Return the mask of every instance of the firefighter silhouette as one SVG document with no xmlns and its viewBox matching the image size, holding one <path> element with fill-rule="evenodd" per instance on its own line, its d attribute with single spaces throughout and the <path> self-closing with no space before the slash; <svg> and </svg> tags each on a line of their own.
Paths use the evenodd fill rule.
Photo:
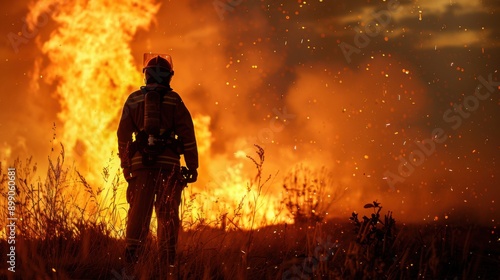
<svg viewBox="0 0 500 280">
<path fill-rule="evenodd" d="M 181 200 L 181 193 L 186 184 L 197 181 L 198 154 L 193 123 L 190 113 L 179 95 L 170 86 L 170 82 L 174 73 L 172 61 L 169 55 L 155 55 L 145 54 L 145 64 L 143 70 L 146 85 L 130 94 L 124 105 L 122 115 L 117 132 L 119 152 L 124 177 L 128 183 L 127 198 L 129 205 L 126 233 L 126 249 L 125 256 L 128 263 L 134 264 L 141 261 L 146 239 L 148 235 L 153 207 L 156 213 L 158 224 L 157 229 L 160 264 L 160 272 L 173 266 L 175 261 L 177 240 L 180 223 L 179 216 L 179 208 Z M 180 157 L 183 153 L 187 167 L 180 167 Z"/>
</svg>

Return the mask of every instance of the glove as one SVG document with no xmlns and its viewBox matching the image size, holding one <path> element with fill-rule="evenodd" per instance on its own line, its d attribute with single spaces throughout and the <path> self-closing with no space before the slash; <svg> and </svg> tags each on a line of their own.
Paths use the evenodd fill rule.
<svg viewBox="0 0 500 280">
<path fill-rule="evenodd" d="M 197 181 L 197 178 L 198 174 L 196 169 L 188 169 L 184 167 L 182 167 L 182 176 L 185 182 L 188 183 L 193 183 Z"/>
<path fill-rule="evenodd" d="M 132 178 L 131 172 L 130 168 L 126 167 L 128 168 L 123 168 L 123 175 L 126 181 L 129 183 Z"/>
</svg>

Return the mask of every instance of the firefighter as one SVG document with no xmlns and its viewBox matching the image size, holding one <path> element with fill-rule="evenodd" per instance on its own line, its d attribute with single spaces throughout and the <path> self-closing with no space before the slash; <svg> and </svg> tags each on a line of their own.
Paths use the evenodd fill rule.
<svg viewBox="0 0 500 280">
<path fill-rule="evenodd" d="M 119 154 L 124 177 L 128 183 L 127 194 L 127 201 L 129 205 L 126 233 L 126 247 L 125 258 L 128 263 L 136 265 L 140 260 L 148 234 L 153 207 L 156 213 L 158 224 L 157 230 L 160 262 L 160 272 L 174 266 L 179 227 L 179 208 L 181 200 L 181 193 L 184 187 L 197 180 L 198 155 L 193 122 L 190 113 L 179 95 L 170 86 L 170 82 L 174 73 L 172 61 L 170 56 L 158 55 L 148 60 L 143 70 L 146 85 L 140 89 L 130 94 L 123 108 L 122 116 L 117 130 Z M 182 153 L 187 166 L 181 168 L 179 158 Z"/>
</svg>

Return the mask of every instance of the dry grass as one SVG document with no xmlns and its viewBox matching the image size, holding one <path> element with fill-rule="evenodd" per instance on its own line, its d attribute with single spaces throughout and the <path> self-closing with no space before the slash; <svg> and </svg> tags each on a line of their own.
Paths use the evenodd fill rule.
<svg viewBox="0 0 500 280">
<path fill-rule="evenodd" d="M 295 225 L 282 224 L 259 227 L 253 224 L 248 231 L 225 225 L 227 217 L 221 212 L 221 224 L 213 228 L 200 220 L 193 222 L 189 230 L 180 232 L 176 279 L 473 279 L 498 279 L 500 271 L 498 234 L 484 227 L 438 224 L 416 225 L 398 225 L 389 212 L 383 213 L 380 204 L 369 204 L 367 208 L 373 208 L 373 214 L 361 220 L 355 219 L 320 221 L 315 217 Z M 158 275 L 154 235 L 148 240 L 147 260 L 135 278 L 129 278 L 122 257 L 125 245 L 123 238 L 124 221 L 120 221 L 117 214 L 125 206 L 116 204 L 116 190 L 120 181 L 118 174 L 111 174 L 108 169 L 103 171 L 103 178 L 113 186 L 110 193 L 104 194 L 101 189 L 92 189 L 83 176 L 72 167 L 66 167 L 63 150 L 54 160 L 49 159 L 49 168 L 45 179 L 35 178 L 36 166 L 30 159 L 23 162 L 18 160 L 15 164 L 18 174 L 17 212 L 20 216 L 16 242 L 16 273 L 9 272 L 2 260 L 1 276 L 8 279 L 154 279 Z M 257 146 L 257 158 L 250 158 L 257 168 L 257 176 L 249 181 L 248 188 L 254 190 L 247 199 L 254 209 L 259 206 L 260 195 L 264 185 L 272 183 L 271 177 L 263 177 L 264 150 Z M 99 205 L 99 198 L 106 195 L 112 197 L 110 205 Z M 7 252 L 7 242 L 3 239 L 0 243 L 1 252 Z M 6 199 L 2 199 L 2 220 L 6 220 L 5 203 Z M 185 197 L 184 211 L 189 211 L 190 197 Z M 6 175 L 0 173 L 1 186 L 5 186 Z M 255 220 L 255 212 L 246 219 Z"/>
</svg>

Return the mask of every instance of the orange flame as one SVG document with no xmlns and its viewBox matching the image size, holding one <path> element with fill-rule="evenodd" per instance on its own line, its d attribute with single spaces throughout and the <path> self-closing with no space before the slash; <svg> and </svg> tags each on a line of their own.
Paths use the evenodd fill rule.
<svg viewBox="0 0 500 280">
<path fill-rule="evenodd" d="M 41 51 L 47 57 L 36 59 L 33 81 L 37 87 L 41 77 L 49 84 L 56 86 L 56 96 L 60 102 L 61 109 L 57 116 L 62 124 L 62 135 L 58 140 L 65 145 L 70 157 L 76 161 L 78 168 L 93 186 L 104 186 L 104 193 L 108 193 L 111 186 L 103 180 L 101 173 L 104 167 L 113 172 L 119 170 L 119 163 L 116 156 L 116 129 L 123 104 L 128 94 L 142 84 L 142 77 L 138 65 L 134 61 L 130 44 L 138 29 L 148 29 L 160 7 L 151 0 L 147 1 L 123 0 L 119 1 L 70 1 L 60 4 L 54 0 L 35 2 L 31 7 L 28 21 L 33 27 L 39 16 L 49 11 L 57 26 L 47 41 L 40 44 Z M 231 223 L 240 227 L 248 227 L 250 223 L 246 217 L 256 211 L 254 224 L 261 224 L 266 220 L 276 220 L 276 216 L 269 209 L 270 201 L 257 205 L 252 201 L 256 196 L 255 190 L 249 189 L 242 171 L 242 163 L 223 167 L 212 164 L 209 173 L 213 174 L 208 181 L 199 183 L 187 191 L 193 198 L 190 202 L 190 212 L 186 214 L 186 224 L 201 218 L 204 222 L 213 223 L 220 220 L 221 215 L 227 216 Z M 199 146 L 200 157 L 209 160 L 211 140 L 210 117 L 196 114 L 194 119 Z M 121 184 L 120 203 L 125 203 L 125 184 Z M 107 199 L 103 197 L 103 204 L 108 203 Z M 122 220 L 126 212 L 121 212 Z"/>
<path fill-rule="evenodd" d="M 42 78 L 48 83 L 56 86 L 56 94 L 61 106 L 58 117 L 62 125 L 62 134 L 58 138 L 65 146 L 69 157 L 75 160 L 79 169 L 92 186 L 104 184 L 104 188 L 110 188 L 103 181 L 101 173 L 105 165 L 113 172 L 119 169 L 119 163 L 116 159 L 116 129 L 126 93 L 138 87 L 141 82 L 141 75 L 134 62 L 129 43 L 139 28 L 147 29 L 160 6 L 149 1 L 69 1 L 62 4 L 50 1 L 38 1 L 32 5 L 28 17 L 29 24 L 34 25 L 38 17 L 49 11 L 57 26 L 48 40 L 40 45 L 41 51 L 46 57 L 48 63 L 41 58 L 35 61 L 35 72 L 40 74 L 33 77 L 35 84 Z M 44 62 L 48 65 L 43 69 Z M 122 191 L 122 202 L 124 196 Z"/>
<path fill-rule="evenodd" d="M 159 7 L 150 1 L 77 1 L 73 3 L 60 4 L 52 15 L 58 27 L 51 35 L 49 40 L 42 44 L 41 49 L 51 63 L 44 69 L 35 69 L 51 84 L 55 84 L 61 107 L 58 117 L 63 124 L 61 141 L 66 145 L 78 161 L 89 173 L 89 181 L 94 182 L 98 181 L 99 168 L 116 148 L 116 142 L 114 133 L 126 92 L 130 92 L 140 84 L 141 76 L 134 64 L 129 44 L 138 28 L 147 28 Z M 31 9 L 30 19 L 36 19 L 49 5 L 55 5 L 57 1 L 38 1 Z M 41 63 L 37 63 L 35 67 L 41 67 Z"/>
</svg>

